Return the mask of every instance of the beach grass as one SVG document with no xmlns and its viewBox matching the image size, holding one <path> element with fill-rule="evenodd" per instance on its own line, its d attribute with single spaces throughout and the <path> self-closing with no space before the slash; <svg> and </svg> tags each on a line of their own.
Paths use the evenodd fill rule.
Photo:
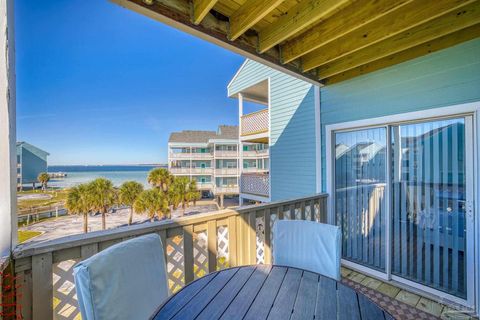
<svg viewBox="0 0 480 320">
<path fill-rule="evenodd" d="M 18 242 L 21 243 L 22 243 L 28 240 L 41 234 L 42 234 L 42 232 L 34 231 L 28 231 L 24 230 L 24 231 L 19 230 L 18 233 Z"/>
</svg>

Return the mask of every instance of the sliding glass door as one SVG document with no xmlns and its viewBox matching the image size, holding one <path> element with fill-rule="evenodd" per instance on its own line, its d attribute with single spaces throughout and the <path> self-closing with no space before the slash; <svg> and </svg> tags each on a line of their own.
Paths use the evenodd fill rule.
<svg viewBox="0 0 480 320">
<path fill-rule="evenodd" d="M 452 119 L 401 125 L 391 127 L 393 168 L 392 179 L 392 227 L 392 274 L 441 290 L 462 298 L 466 298 L 467 274 L 466 270 L 467 246 L 467 207 L 466 150 L 465 118 Z"/>
<path fill-rule="evenodd" d="M 385 127 L 364 130 L 335 133 L 335 184 L 336 218 L 340 225 L 343 233 L 342 244 L 343 257 L 350 261 L 384 271 L 385 267 L 386 204 L 385 193 L 386 179 L 387 131 Z"/>
<path fill-rule="evenodd" d="M 473 157 L 472 118 L 468 116 L 447 119 L 388 125 L 351 131 L 334 132 L 334 202 L 335 218 L 342 231 L 342 253 L 344 260 L 385 273 L 399 281 L 407 282 L 441 291 L 464 300 L 468 298 L 468 287 L 473 281 L 468 262 L 472 261 L 473 239 Z"/>
</svg>

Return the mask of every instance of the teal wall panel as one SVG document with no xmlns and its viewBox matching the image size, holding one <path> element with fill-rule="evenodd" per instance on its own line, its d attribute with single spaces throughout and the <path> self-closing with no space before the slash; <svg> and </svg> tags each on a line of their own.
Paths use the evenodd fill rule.
<svg viewBox="0 0 480 320">
<path fill-rule="evenodd" d="M 391 115 L 447 106 L 476 101 L 480 101 L 480 38 L 409 61 L 340 83 L 321 88 L 322 155 L 323 171 L 323 187 L 325 190 L 325 126 L 331 124 Z"/>
</svg>

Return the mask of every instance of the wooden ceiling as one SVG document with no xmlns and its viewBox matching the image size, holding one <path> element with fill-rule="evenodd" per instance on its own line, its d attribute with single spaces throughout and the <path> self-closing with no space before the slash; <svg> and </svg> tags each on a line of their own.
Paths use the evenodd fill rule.
<svg viewBox="0 0 480 320">
<path fill-rule="evenodd" d="M 324 84 L 335 83 L 443 49 L 480 36 L 480 0 L 113 0 L 121 5 L 258 61 L 309 81 Z"/>
</svg>

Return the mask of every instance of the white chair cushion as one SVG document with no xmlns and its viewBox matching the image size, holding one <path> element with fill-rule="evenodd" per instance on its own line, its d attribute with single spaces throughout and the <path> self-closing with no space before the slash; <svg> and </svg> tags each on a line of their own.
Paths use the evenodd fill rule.
<svg viewBox="0 0 480 320">
<path fill-rule="evenodd" d="M 84 320 L 133 319 L 147 319 L 154 313 L 156 309 L 168 296 L 167 276 L 162 244 L 160 238 L 157 234 L 150 234 L 119 243 L 77 264 L 74 268 L 74 276 L 79 306 Z"/>
<path fill-rule="evenodd" d="M 275 222 L 273 237 L 273 256 L 275 264 L 300 268 L 321 274 L 340 281 L 341 238 L 340 228 L 336 226 L 309 221 L 297 220 L 280 220 Z"/>
</svg>

